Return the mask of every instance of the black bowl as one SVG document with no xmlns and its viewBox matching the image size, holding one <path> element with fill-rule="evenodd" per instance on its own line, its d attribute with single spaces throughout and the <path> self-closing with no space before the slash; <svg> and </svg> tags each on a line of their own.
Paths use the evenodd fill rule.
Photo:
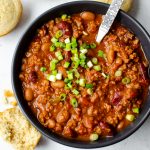
<svg viewBox="0 0 150 150">
<path fill-rule="evenodd" d="M 113 137 L 99 140 L 100 141 L 92 142 L 85 142 L 68 139 L 62 137 L 52 132 L 41 124 L 34 115 L 28 106 L 26 101 L 23 96 L 22 88 L 21 83 L 19 79 L 19 74 L 21 70 L 22 59 L 24 56 L 28 46 L 31 40 L 35 34 L 37 29 L 47 22 L 51 19 L 55 19 L 54 18 L 59 16 L 64 13 L 70 14 L 77 13 L 84 11 L 90 11 L 101 14 L 105 14 L 109 6 L 109 5 L 104 4 L 99 2 L 89 1 L 75 1 L 77 2 L 72 2 L 60 5 L 51 9 L 47 11 L 37 18 L 27 30 L 24 34 L 20 40 L 15 52 L 14 57 L 12 63 L 12 83 L 14 92 L 19 103 L 19 105 L 21 109 L 25 115 L 29 120 L 42 134 L 55 141 L 62 144 L 73 147 L 80 148 L 98 148 L 114 144 L 126 138 L 138 129 L 144 122 L 149 115 L 150 113 L 150 96 L 148 93 L 147 99 L 144 105 L 140 114 L 134 122 L 129 126 L 121 132 L 120 132 Z M 125 26 L 135 33 L 135 34 L 140 40 L 142 44 L 143 48 L 143 49 L 148 60 L 150 60 L 150 51 L 149 53 L 150 45 L 150 38 L 148 34 L 140 24 L 133 18 L 122 11 L 120 11 L 116 19 L 120 22 Z"/>
</svg>

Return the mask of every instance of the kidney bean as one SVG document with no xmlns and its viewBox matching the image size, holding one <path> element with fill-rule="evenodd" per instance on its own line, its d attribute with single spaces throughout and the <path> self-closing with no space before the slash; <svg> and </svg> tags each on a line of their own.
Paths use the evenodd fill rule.
<svg viewBox="0 0 150 150">
<path fill-rule="evenodd" d="M 51 85 L 53 88 L 63 88 L 65 85 L 64 81 L 55 81 L 57 82 L 52 82 Z"/>
<path fill-rule="evenodd" d="M 28 101 L 32 101 L 34 97 L 33 92 L 31 88 L 27 88 L 26 90 L 25 88 L 25 91 L 24 95 L 26 100 Z"/>
<path fill-rule="evenodd" d="M 118 104 L 120 101 L 122 97 L 121 96 L 119 92 L 115 92 L 114 95 L 113 100 L 112 98 L 112 102 L 114 105 L 118 105 Z"/>
<path fill-rule="evenodd" d="M 61 31 L 62 29 L 62 31 L 64 35 L 71 36 L 72 32 L 72 28 L 70 24 L 69 23 L 65 21 L 61 21 L 61 22 L 57 24 L 57 26 Z"/>
<path fill-rule="evenodd" d="M 31 73 L 30 73 L 28 78 L 30 82 L 36 83 L 34 82 L 36 82 L 38 77 L 37 76 L 36 72 L 35 71 L 31 71 Z"/>
<path fill-rule="evenodd" d="M 84 20 L 91 21 L 95 19 L 95 14 L 91 12 L 87 11 L 86 11 L 82 13 L 81 14 L 81 18 Z"/>
</svg>

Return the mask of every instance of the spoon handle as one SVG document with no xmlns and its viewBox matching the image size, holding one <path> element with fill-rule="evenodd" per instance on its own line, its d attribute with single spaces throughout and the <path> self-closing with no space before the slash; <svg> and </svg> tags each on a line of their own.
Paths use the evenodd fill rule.
<svg viewBox="0 0 150 150">
<path fill-rule="evenodd" d="M 96 39 L 97 43 L 100 43 L 101 41 L 108 32 L 112 25 L 118 13 L 119 9 L 120 9 L 122 4 L 124 0 L 113 0 L 103 20 L 99 28 L 98 34 Z"/>
</svg>

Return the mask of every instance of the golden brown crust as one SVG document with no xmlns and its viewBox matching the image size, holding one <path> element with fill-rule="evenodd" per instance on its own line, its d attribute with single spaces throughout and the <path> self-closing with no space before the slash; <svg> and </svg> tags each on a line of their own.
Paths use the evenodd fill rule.
<svg viewBox="0 0 150 150">
<path fill-rule="evenodd" d="M 23 11 L 22 5 L 20 0 L 0 0 L 0 36 L 1 36 L 5 35 L 14 29 L 18 23 L 22 15 L 22 9 Z"/>
<path fill-rule="evenodd" d="M 124 0 L 124 1 L 121 8 L 123 10 L 126 12 L 128 12 L 130 10 L 132 6 L 133 0 Z M 112 0 L 97 0 L 97 1 L 105 3 L 111 4 Z"/>
<path fill-rule="evenodd" d="M 12 109 L 8 109 L 3 112 L 0 112 L 0 133 L 1 137 L 5 139 L 5 140 L 13 145 L 15 149 L 20 150 L 25 150 L 23 149 L 32 150 L 35 148 L 39 141 L 41 137 L 41 135 L 26 119 L 22 114 L 18 108 L 10 108 Z"/>
</svg>

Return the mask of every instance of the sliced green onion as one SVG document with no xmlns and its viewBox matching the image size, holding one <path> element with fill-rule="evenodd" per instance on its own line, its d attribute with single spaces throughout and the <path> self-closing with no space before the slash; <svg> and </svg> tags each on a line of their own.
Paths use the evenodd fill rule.
<svg viewBox="0 0 150 150">
<path fill-rule="evenodd" d="M 120 77 L 122 75 L 122 71 L 121 70 L 117 70 L 115 73 L 115 77 Z"/>
<path fill-rule="evenodd" d="M 75 89 L 73 89 L 72 92 L 73 94 L 78 95 L 79 95 L 79 91 Z"/>
<path fill-rule="evenodd" d="M 91 61 L 88 61 L 87 64 L 88 67 L 91 68 L 93 67 L 93 65 Z"/>
<path fill-rule="evenodd" d="M 132 111 L 137 114 L 139 114 L 139 108 L 133 108 Z"/>
<path fill-rule="evenodd" d="M 59 42 L 58 41 L 58 39 L 54 37 L 51 39 L 52 44 L 53 43 Z"/>
<path fill-rule="evenodd" d="M 63 101 L 65 101 L 67 96 L 66 94 L 62 93 L 60 96 L 60 100 Z"/>
<path fill-rule="evenodd" d="M 62 80 L 62 73 L 57 73 L 56 76 L 57 81 L 58 80 Z"/>
<path fill-rule="evenodd" d="M 80 65 L 83 67 L 85 67 L 86 63 L 85 60 L 80 60 Z"/>
<path fill-rule="evenodd" d="M 58 60 L 63 60 L 63 57 L 60 51 L 56 51 L 58 52 L 55 52 L 55 56 L 56 56 Z"/>
<path fill-rule="evenodd" d="M 99 65 L 97 65 L 93 67 L 94 70 L 99 71 L 101 70 L 101 66 Z"/>
<path fill-rule="evenodd" d="M 78 84 L 79 84 L 79 80 L 74 81 Z"/>
<path fill-rule="evenodd" d="M 65 78 L 64 81 L 65 83 L 69 83 L 70 80 L 67 78 Z"/>
<path fill-rule="evenodd" d="M 85 60 L 86 58 L 85 54 L 81 53 L 80 52 L 80 56 L 79 56 L 81 60 Z"/>
<path fill-rule="evenodd" d="M 126 77 L 122 79 L 122 83 L 125 84 L 129 84 L 131 82 L 130 78 Z"/>
<path fill-rule="evenodd" d="M 90 44 L 90 48 L 94 49 L 95 47 L 96 49 L 96 45 L 97 44 L 94 43 Z"/>
<path fill-rule="evenodd" d="M 98 63 L 98 59 L 94 57 L 95 58 L 92 58 L 93 65 L 94 63 L 96 65 Z"/>
<path fill-rule="evenodd" d="M 77 54 L 78 52 L 77 48 L 73 49 L 71 51 L 72 54 Z"/>
<path fill-rule="evenodd" d="M 41 67 L 40 70 L 41 72 L 45 72 L 46 70 L 46 68 L 45 67 Z"/>
<path fill-rule="evenodd" d="M 76 39 L 77 38 L 72 37 L 71 41 L 71 45 L 73 49 L 77 47 L 78 45 Z"/>
<path fill-rule="evenodd" d="M 54 59 L 50 62 L 50 69 L 51 71 L 55 70 L 56 66 L 56 65 L 58 62 L 58 60 Z"/>
<path fill-rule="evenodd" d="M 97 133 L 92 133 L 90 136 L 90 141 L 94 141 L 98 140 L 99 136 Z"/>
<path fill-rule="evenodd" d="M 88 44 L 84 43 L 80 46 L 80 50 L 85 49 L 89 49 L 90 47 Z"/>
<path fill-rule="evenodd" d="M 78 78 L 80 77 L 80 74 L 79 73 L 75 68 L 74 73 L 75 77 Z"/>
<path fill-rule="evenodd" d="M 83 87 L 85 87 L 85 84 L 86 80 L 84 79 L 80 79 L 79 81 L 79 85 Z"/>
<path fill-rule="evenodd" d="M 131 114 L 127 114 L 126 117 L 127 120 L 132 122 L 135 118 L 135 116 Z"/>
<path fill-rule="evenodd" d="M 52 75 L 55 75 L 56 77 L 57 71 L 58 70 L 53 70 L 52 73 Z"/>
<path fill-rule="evenodd" d="M 61 17 L 62 21 L 63 20 L 67 19 L 67 14 L 63 14 Z"/>
<path fill-rule="evenodd" d="M 104 57 L 104 52 L 101 50 L 98 51 L 98 56 L 100 57 Z"/>
<path fill-rule="evenodd" d="M 89 51 L 87 49 L 84 49 L 80 50 L 81 53 L 85 54 Z"/>
<path fill-rule="evenodd" d="M 71 49 L 71 43 L 66 43 L 65 51 L 66 49 L 66 51 L 70 51 Z"/>
<path fill-rule="evenodd" d="M 55 45 L 51 45 L 50 47 L 50 51 L 54 51 L 56 49 Z"/>
<path fill-rule="evenodd" d="M 70 38 L 66 38 L 64 42 L 67 44 L 70 43 Z"/>
<path fill-rule="evenodd" d="M 64 64 L 64 68 L 68 68 L 70 64 L 69 62 L 65 62 Z"/>
<path fill-rule="evenodd" d="M 102 76 L 105 78 L 107 78 L 107 75 L 104 73 L 102 73 Z"/>
<path fill-rule="evenodd" d="M 70 102 L 71 104 L 74 108 L 78 107 L 78 103 L 76 99 L 77 98 L 72 98 Z"/>
<path fill-rule="evenodd" d="M 67 84 L 68 87 L 71 88 L 72 88 L 72 84 L 70 80 Z"/>
<path fill-rule="evenodd" d="M 56 76 L 54 75 L 48 75 L 47 77 L 47 81 L 48 80 L 52 82 L 55 82 L 56 80 Z"/>
<path fill-rule="evenodd" d="M 93 84 L 86 84 L 86 86 L 84 87 L 89 88 L 93 88 Z"/>
<path fill-rule="evenodd" d="M 64 33 L 60 30 L 58 30 L 55 35 L 55 36 L 57 39 L 61 37 L 63 34 Z"/>
<path fill-rule="evenodd" d="M 91 95 L 93 94 L 93 90 L 90 88 L 88 88 L 87 91 L 88 94 Z"/>
<path fill-rule="evenodd" d="M 80 63 L 80 61 L 75 61 L 77 62 L 73 62 L 73 68 L 76 69 L 77 69 Z"/>
<path fill-rule="evenodd" d="M 60 48 L 65 48 L 66 44 L 62 42 L 60 42 Z"/>
<path fill-rule="evenodd" d="M 54 42 L 55 47 L 58 47 L 56 48 L 60 47 L 60 42 L 56 42 L 55 44 Z"/>
<path fill-rule="evenodd" d="M 72 72 L 68 72 L 68 78 L 69 80 L 73 80 L 73 73 Z"/>
</svg>

